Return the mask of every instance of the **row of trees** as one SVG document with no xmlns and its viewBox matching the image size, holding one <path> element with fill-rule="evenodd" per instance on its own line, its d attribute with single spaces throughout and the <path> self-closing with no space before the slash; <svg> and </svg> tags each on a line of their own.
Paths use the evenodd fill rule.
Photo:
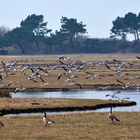
<svg viewBox="0 0 140 140">
<path fill-rule="evenodd" d="M 140 13 L 137 17 L 137 15 L 133 13 L 129 13 L 122 17 L 117 17 L 113 22 L 113 26 L 111 30 L 111 38 L 103 39 L 96 39 L 85 36 L 85 33 L 87 33 L 86 25 L 82 22 L 78 22 L 77 19 L 72 18 L 62 17 L 60 21 L 61 22 L 61 26 L 59 31 L 57 30 L 53 34 L 51 29 L 48 29 L 47 24 L 48 23 L 44 21 L 44 16 L 42 15 L 37 15 L 33 14 L 28 16 L 26 19 L 21 21 L 20 26 L 10 30 L 4 26 L 0 27 L 0 47 L 9 50 L 14 50 L 13 54 L 14 53 L 21 54 L 42 54 L 71 53 L 102 53 L 123 52 L 140 51 L 140 47 L 138 47 L 139 45 L 134 42 L 138 41 L 139 43 L 140 21 Z M 135 40 L 131 42 L 126 40 L 126 38 L 128 34 L 134 34 L 135 38 Z M 122 37 L 120 38 L 122 39 L 117 39 L 118 36 Z M 135 48 L 132 46 L 136 46 Z"/>
<path fill-rule="evenodd" d="M 52 33 L 52 30 L 47 28 L 47 22 L 44 21 L 44 16 L 42 15 L 38 15 L 32 14 L 34 15 L 29 15 L 25 20 L 21 21 L 20 26 L 20 27 L 15 28 L 12 30 L 4 33 L 3 31 L 0 31 L 1 33 L 0 42 L 0 46 L 11 46 L 17 49 L 20 49 L 22 53 L 37 52 L 37 53 L 41 51 L 42 47 L 46 47 L 49 48 L 50 53 L 54 53 L 53 52 L 52 46 L 59 45 L 63 46 L 63 43 L 67 42 L 67 45 L 71 47 L 72 49 L 74 46 L 74 40 L 78 35 L 86 32 L 85 25 L 81 22 L 79 22 L 78 24 L 77 19 L 72 18 L 68 19 L 67 17 L 62 17 L 61 22 L 61 27 L 60 31 L 56 31 L 55 33 Z M 3 27 L 1 30 L 4 29 Z"/>
<path fill-rule="evenodd" d="M 137 16 L 135 13 L 128 12 L 130 13 L 128 13 L 123 17 L 117 17 L 113 22 L 113 26 L 111 30 L 112 34 L 112 37 L 116 36 L 120 36 L 123 38 L 121 39 L 125 39 L 128 37 L 126 36 L 130 34 L 134 35 L 135 41 L 139 41 L 140 29 L 140 12 Z"/>
</svg>

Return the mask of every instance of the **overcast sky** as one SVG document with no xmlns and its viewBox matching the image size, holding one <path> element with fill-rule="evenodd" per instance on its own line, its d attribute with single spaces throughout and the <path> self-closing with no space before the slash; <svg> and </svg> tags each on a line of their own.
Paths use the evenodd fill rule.
<svg viewBox="0 0 140 140">
<path fill-rule="evenodd" d="M 88 34 L 86 34 L 90 37 L 104 38 L 109 37 L 111 26 L 112 28 L 112 21 L 118 16 L 124 16 L 126 13 L 131 12 L 138 14 L 140 11 L 140 0 L 1 0 L 0 3 L 0 26 L 4 25 L 10 28 L 11 29 L 16 27 L 20 25 L 20 22 L 24 19 L 29 15 L 34 14 L 40 15 L 44 15 L 44 19 L 48 22 L 48 28 L 50 28 L 54 30 L 52 31 L 59 30 L 60 28 L 60 20 L 62 16 L 65 16 L 69 18 L 75 18 L 79 21 L 77 22 L 83 21 L 84 25 L 85 23 Z"/>
</svg>

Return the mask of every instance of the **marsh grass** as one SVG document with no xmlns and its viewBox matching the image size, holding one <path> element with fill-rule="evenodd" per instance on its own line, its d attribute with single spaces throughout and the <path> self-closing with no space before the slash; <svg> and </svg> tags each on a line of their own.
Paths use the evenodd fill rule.
<svg viewBox="0 0 140 140">
<path fill-rule="evenodd" d="M 118 101 L 112 100 L 105 100 L 89 99 L 83 99 L 85 100 L 79 99 L 72 99 L 50 98 L 42 98 L 36 99 L 38 98 L 25 99 L 27 98 L 23 99 L 13 98 L 14 99 L 8 98 L 0 98 L 0 110 L 4 110 L 19 109 L 25 109 L 42 108 L 55 108 L 72 107 L 81 107 L 90 106 L 94 106 L 102 104 L 104 105 L 106 104 L 110 104 L 114 103 L 119 105 L 120 103 Z M 124 105 L 128 103 L 128 101 L 125 101 L 121 103 L 124 104 Z"/>
<path fill-rule="evenodd" d="M 131 140 L 129 139 L 139 140 L 140 138 L 140 132 L 139 134 L 140 127 L 140 123 L 139 119 L 140 117 L 140 113 L 132 112 L 134 113 L 122 112 L 115 112 L 115 114 L 121 121 L 120 123 L 112 124 L 108 118 L 108 116 L 107 118 L 108 113 L 102 113 L 94 112 L 92 113 L 81 113 L 77 114 L 57 115 L 49 115 L 49 119 L 50 118 L 56 122 L 56 123 L 51 125 L 47 128 L 43 126 L 42 117 L 42 116 L 17 117 L 10 117 L 6 116 L 2 118 L 3 122 L 6 126 L 2 128 L 0 128 L 0 138 L 3 140 L 27 140 L 25 139 L 32 140 L 64 140 L 82 140 L 80 139 L 87 140 L 97 140 L 95 139 L 104 140 L 117 140 L 115 139 L 124 140 Z"/>
</svg>

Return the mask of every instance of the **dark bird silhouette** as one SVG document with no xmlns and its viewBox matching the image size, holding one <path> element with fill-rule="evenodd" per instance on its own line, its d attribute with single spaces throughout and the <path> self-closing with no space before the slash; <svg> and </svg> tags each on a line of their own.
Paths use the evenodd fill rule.
<svg viewBox="0 0 140 140">
<path fill-rule="evenodd" d="M 124 86 L 126 86 L 124 85 L 126 84 L 118 79 L 115 80 L 120 83 Z"/>
<path fill-rule="evenodd" d="M 114 59 L 112 60 L 116 62 L 122 62 L 120 60 Z"/>
<path fill-rule="evenodd" d="M 105 63 L 106 68 L 111 70 L 111 68 L 106 64 Z"/>
<path fill-rule="evenodd" d="M 64 65 L 65 65 L 67 64 L 61 61 L 57 61 L 61 64 Z"/>
<path fill-rule="evenodd" d="M 105 97 L 111 96 L 109 97 L 113 98 L 119 98 L 115 95 L 118 94 L 122 91 L 116 91 L 118 92 L 114 92 L 113 94 L 106 94 Z"/>
<path fill-rule="evenodd" d="M 3 77 L 0 73 L 0 80 L 3 80 Z"/>
<path fill-rule="evenodd" d="M 70 79 L 69 79 L 70 81 L 70 85 L 75 85 L 79 87 L 81 90 L 82 88 L 81 84 L 74 80 Z"/>
<path fill-rule="evenodd" d="M 3 127 L 4 125 L 0 120 L 0 127 Z M 0 112 L 0 117 L 3 117 L 4 116 L 2 112 Z"/>
<path fill-rule="evenodd" d="M 0 116 L 4 116 L 2 112 L 0 112 Z"/>
<path fill-rule="evenodd" d="M 58 58 L 60 59 L 58 60 L 65 60 L 69 59 L 69 57 L 63 56 L 62 56 Z"/>
<path fill-rule="evenodd" d="M 132 82 L 126 83 L 123 82 L 118 79 L 115 80 L 120 83 L 121 83 L 123 87 L 122 88 L 124 89 L 129 88 L 136 85 L 135 84 L 135 83 Z"/>
<path fill-rule="evenodd" d="M 138 56 L 135 57 L 138 59 L 140 59 L 140 57 Z"/>
<path fill-rule="evenodd" d="M 49 75 L 49 74 L 48 70 L 40 67 L 38 69 Z"/>
<path fill-rule="evenodd" d="M 61 69 L 62 67 L 65 71 L 69 71 L 68 67 L 64 66 L 61 66 Z"/>
<path fill-rule="evenodd" d="M 57 80 L 61 80 L 60 79 L 63 75 L 64 77 L 66 73 L 59 73 L 58 78 L 57 76 Z"/>
<path fill-rule="evenodd" d="M 77 83 L 74 84 L 78 86 L 79 86 L 80 89 L 82 89 L 82 88 L 81 84 Z"/>
<path fill-rule="evenodd" d="M 0 120 L 0 127 L 3 127 L 4 125 Z"/>
</svg>

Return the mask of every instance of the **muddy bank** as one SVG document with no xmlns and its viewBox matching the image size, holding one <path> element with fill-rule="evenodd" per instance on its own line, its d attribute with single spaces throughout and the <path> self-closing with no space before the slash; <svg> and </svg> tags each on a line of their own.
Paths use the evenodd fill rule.
<svg viewBox="0 0 140 140">
<path fill-rule="evenodd" d="M 4 114 L 4 115 L 8 114 L 12 114 L 27 113 L 37 113 L 45 111 L 48 112 L 57 112 L 72 111 L 81 111 L 94 110 L 103 108 L 114 107 L 118 107 L 131 106 L 136 105 L 136 102 L 130 101 L 131 102 L 119 103 L 109 103 L 99 104 L 91 106 L 79 106 L 73 107 L 75 106 L 63 107 L 54 107 L 50 108 L 49 106 L 49 108 L 45 107 L 46 108 L 42 107 L 36 108 L 31 108 L 17 109 L 11 108 L 13 109 L 1 109 L 0 112 Z"/>
</svg>

